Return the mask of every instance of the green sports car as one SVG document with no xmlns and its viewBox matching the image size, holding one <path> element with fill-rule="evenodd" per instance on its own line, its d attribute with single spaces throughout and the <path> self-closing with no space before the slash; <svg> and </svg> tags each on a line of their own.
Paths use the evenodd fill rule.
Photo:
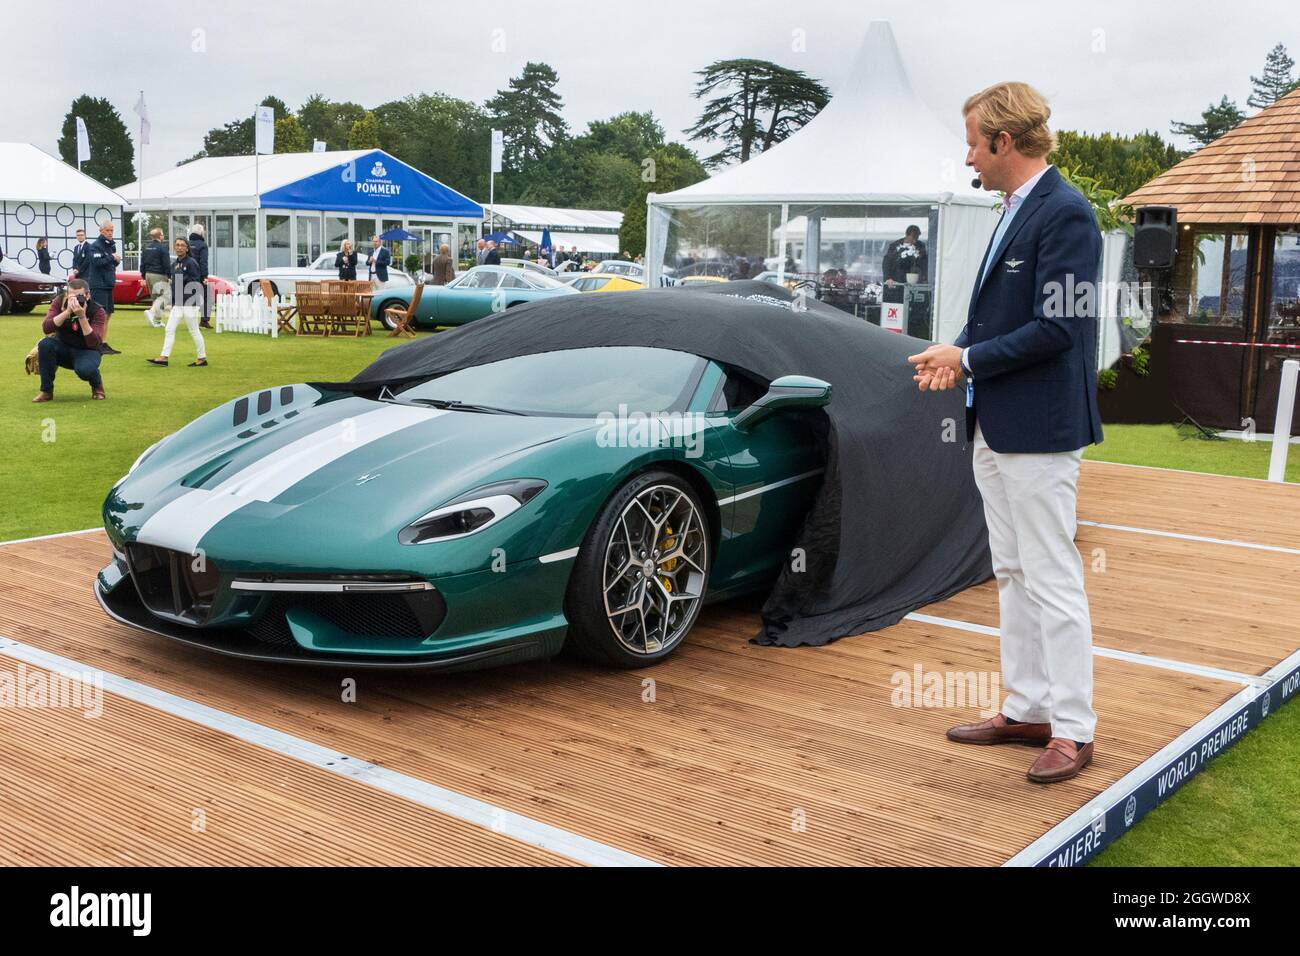
<svg viewBox="0 0 1300 956">
<path fill-rule="evenodd" d="M 114 554 L 94 585 L 106 613 L 126 624 L 228 654 L 275 660 L 470 668 L 551 656 L 565 645 L 589 658 L 625 668 L 655 663 L 671 653 L 691 631 L 703 602 L 763 587 L 778 573 L 822 478 L 827 383 L 795 374 L 767 383 L 688 352 L 637 345 L 550 350 L 468 367 L 370 397 L 301 384 L 264 390 L 221 405 L 144 452 L 106 499 L 102 512 Z"/>
<path fill-rule="evenodd" d="M 450 283 L 442 286 L 426 285 L 420 288 L 420 298 L 416 306 L 415 326 L 427 328 L 457 326 L 529 302 L 544 300 L 557 295 L 574 294 L 576 290 L 537 270 L 502 266 L 477 266 L 462 273 Z M 371 316 L 391 329 L 393 324 L 386 314 L 389 308 L 408 308 L 416 291 L 416 286 L 398 287 L 378 290 L 372 299 Z"/>
</svg>

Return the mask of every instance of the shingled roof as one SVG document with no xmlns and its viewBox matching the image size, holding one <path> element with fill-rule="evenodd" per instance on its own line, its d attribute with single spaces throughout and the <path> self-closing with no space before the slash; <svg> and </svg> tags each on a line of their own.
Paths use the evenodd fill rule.
<svg viewBox="0 0 1300 956">
<path fill-rule="evenodd" d="M 1168 205 L 1177 207 L 1179 223 L 1291 225 L 1300 222 L 1300 89 L 1296 89 L 1132 193 L 1124 201 L 1135 206 Z"/>
</svg>

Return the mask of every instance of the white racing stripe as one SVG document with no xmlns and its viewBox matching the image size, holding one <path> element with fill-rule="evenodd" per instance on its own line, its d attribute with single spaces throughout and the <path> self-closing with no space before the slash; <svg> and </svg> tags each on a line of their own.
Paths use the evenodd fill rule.
<svg viewBox="0 0 1300 956">
<path fill-rule="evenodd" d="M 446 414 L 447 410 L 390 404 L 327 426 L 279 448 L 222 481 L 213 489 L 189 489 L 147 518 L 136 537 L 139 542 L 194 554 L 201 539 L 223 519 L 253 501 L 269 502 L 299 482 L 351 452 L 402 430 Z"/>
<path fill-rule="evenodd" d="M 755 496 L 802 480 L 823 473 L 824 469 L 817 469 L 775 482 L 735 495 L 718 499 L 718 505 L 724 505 L 729 504 Z"/>
<path fill-rule="evenodd" d="M 315 744 L 310 741 L 100 669 L 0 636 L 0 654 L 81 681 L 90 673 L 102 677 L 102 687 L 108 692 L 402 798 L 533 846 L 584 864 L 600 866 L 662 866 L 658 862 L 632 854 L 428 782 Z"/>
</svg>

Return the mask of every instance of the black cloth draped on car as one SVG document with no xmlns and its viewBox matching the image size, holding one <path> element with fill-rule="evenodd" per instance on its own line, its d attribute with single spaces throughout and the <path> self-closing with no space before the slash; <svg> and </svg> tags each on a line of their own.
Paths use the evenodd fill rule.
<svg viewBox="0 0 1300 956">
<path fill-rule="evenodd" d="M 525 354 L 597 346 L 641 346 L 681 350 L 715 360 L 765 383 L 786 374 L 810 375 L 833 384 L 832 399 L 826 408 L 827 464 L 822 482 L 795 543 L 806 563 L 788 561 L 762 607 L 763 627 L 755 642 L 788 646 L 815 645 L 891 625 L 912 611 L 988 579 L 992 573 L 981 500 L 972 477 L 970 446 L 965 442 L 963 389 L 924 394 L 917 391 L 906 357 L 923 349 L 926 342 L 888 331 L 813 300 L 796 300 L 784 289 L 764 282 L 741 281 L 620 294 L 559 296 L 517 307 L 385 352 L 349 383 L 318 383 L 319 388 L 371 394 L 465 368 Z"/>
</svg>

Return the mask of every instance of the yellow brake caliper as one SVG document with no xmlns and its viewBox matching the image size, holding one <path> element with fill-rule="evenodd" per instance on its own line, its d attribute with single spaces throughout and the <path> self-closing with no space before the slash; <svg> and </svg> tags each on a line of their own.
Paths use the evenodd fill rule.
<svg viewBox="0 0 1300 956">
<path fill-rule="evenodd" d="M 675 533 L 670 525 L 665 525 L 665 535 L 659 545 L 660 553 L 670 552 L 676 545 Z M 676 569 L 678 559 L 674 558 L 663 563 L 660 569 L 670 573 Z M 673 590 L 672 578 L 660 574 L 660 580 L 666 590 L 671 594 Z"/>
</svg>

